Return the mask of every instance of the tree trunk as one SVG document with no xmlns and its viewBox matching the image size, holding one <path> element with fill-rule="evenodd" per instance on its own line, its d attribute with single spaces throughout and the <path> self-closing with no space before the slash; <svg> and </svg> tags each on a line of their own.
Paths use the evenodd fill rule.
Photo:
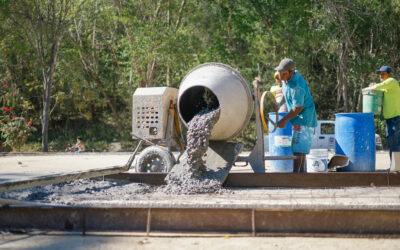
<svg viewBox="0 0 400 250">
<path fill-rule="evenodd" d="M 45 88 L 44 86 L 43 103 L 43 110 L 41 124 L 42 122 L 42 148 L 43 152 L 48 152 L 48 137 L 49 117 L 49 113 L 50 99 L 51 89 L 51 85 L 49 81 L 45 79 L 44 81 Z"/>
<path fill-rule="evenodd" d="M 349 112 L 348 104 L 347 83 L 346 84 L 347 67 L 348 51 L 347 46 L 345 42 L 342 42 L 339 52 L 339 70 L 338 74 L 339 85 L 342 89 L 343 106 L 344 112 Z"/>
</svg>

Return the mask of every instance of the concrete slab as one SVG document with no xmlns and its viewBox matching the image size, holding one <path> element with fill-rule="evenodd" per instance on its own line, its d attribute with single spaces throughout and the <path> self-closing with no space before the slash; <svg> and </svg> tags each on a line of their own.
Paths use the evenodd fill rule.
<svg viewBox="0 0 400 250">
<path fill-rule="evenodd" d="M 396 238 L 364 238 L 344 236 L 338 237 L 281 237 L 277 236 L 273 237 L 245 237 L 241 235 L 220 234 L 209 237 L 205 234 L 200 234 L 188 236 L 177 234 L 160 234 L 154 237 L 147 237 L 144 235 L 119 232 L 108 234 L 103 233 L 82 235 L 41 231 L 43 232 L 33 232 L 26 234 L 6 234 L 0 235 L 0 248 L 9 249 L 106 249 L 212 249 L 303 249 L 352 249 L 356 248 L 363 249 L 381 249 L 390 250 L 399 249 L 400 239 Z"/>
<path fill-rule="evenodd" d="M 22 181 L 40 177 L 43 176 L 65 174 L 80 171 L 84 171 L 102 168 L 107 168 L 111 166 L 124 165 L 128 161 L 131 154 L 130 152 L 113 153 L 106 152 L 102 153 L 84 153 L 80 154 L 70 153 L 34 153 L 16 154 L 0 155 L 0 184 L 5 182 L 16 181 Z M 389 168 L 390 164 L 390 159 L 387 151 L 378 151 L 376 155 L 376 170 L 383 170 Z M 236 163 L 229 172 L 243 172 L 254 173 L 250 165 L 245 166 L 244 163 Z M 266 160 L 266 170 L 269 171 L 269 162 Z M 250 152 L 244 152 L 240 155 L 248 155 Z M 134 168 L 129 171 L 134 173 Z M 177 158 L 177 153 L 174 154 Z"/>
<path fill-rule="evenodd" d="M 122 165 L 126 164 L 131 153 L 83 153 L 79 154 L 71 153 L 39 153 L 35 154 L 11 154 L 3 156 L 0 156 L 0 184 L 9 181 L 19 181 L 28 180 L 33 178 L 37 178 L 41 176 L 56 175 L 70 173 L 78 171 L 84 171 L 101 168 L 106 168 L 111 166 Z"/>
</svg>

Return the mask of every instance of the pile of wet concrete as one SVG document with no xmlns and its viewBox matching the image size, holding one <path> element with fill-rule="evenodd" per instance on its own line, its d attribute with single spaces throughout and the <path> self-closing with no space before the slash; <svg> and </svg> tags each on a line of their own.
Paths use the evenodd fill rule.
<svg viewBox="0 0 400 250">
<path fill-rule="evenodd" d="M 75 204 L 93 199 L 100 200 L 118 200 L 122 201 L 132 199 L 132 197 L 156 193 L 171 195 L 183 195 L 213 193 L 222 193 L 229 192 L 221 187 L 221 182 L 204 174 L 207 171 L 206 164 L 203 159 L 209 145 L 209 139 L 212 129 L 218 118 L 220 109 L 210 110 L 206 108 L 197 113 L 188 124 L 186 158 L 181 160 L 184 161 L 173 168 L 175 170 L 166 177 L 167 185 L 159 187 L 153 187 L 145 184 L 127 183 L 111 181 L 106 181 L 98 179 L 87 179 L 77 180 L 65 183 L 32 188 L 4 193 L 0 194 L 0 198 L 18 200 L 62 204 Z"/>
<path fill-rule="evenodd" d="M 221 109 L 210 110 L 206 108 L 197 113 L 188 124 L 187 138 L 186 153 L 186 157 L 181 164 L 177 164 L 174 168 L 168 175 L 166 179 L 167 185 L 160 187 L 158 190 L 165 193 L 172 194 L 185 194 L 208 193 L 212 193 L 219 192 L 221 188 L 221 183 L 214 179 L 203 176 L 207 169 L 203 158 L 207 151 L 209 144 L 209 139 L 212 129 L 218 118 Z"/>
</svg>

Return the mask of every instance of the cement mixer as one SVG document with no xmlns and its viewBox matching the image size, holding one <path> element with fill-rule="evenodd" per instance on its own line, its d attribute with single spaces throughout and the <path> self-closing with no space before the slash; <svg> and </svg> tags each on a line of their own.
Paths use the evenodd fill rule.
<svg viewBox="0 0 400 250">
<path fill-rule="evenodd" d="M 240 72 L 226 65 L 219 63 L 207 63 L 198 66 L 188 73 L 184 78 L 179 88 L 178 97 L 178 108 L 180 117 L 183 123 L 187 124 L 199 111 L 206 107 L 213 109 L 220 108 L 221 110 L 220 116 L 212 131 L 210 140 L 230 140 L 239 134 L 242 130 L 246 128 L 252 114 L 254 105 L 252 94 L 248 82 Z"/>
<path fill-rule="evenodd" d="M 177 90 L 169 87 L 161 88 L 155 88 L 137 89 L 133 96 L 133 124 L 132 136 L 144 141 L 152 145 L 140 153 L 136 162 L 136 172 L 169 172 L 176 161 L 171 152 L 172 141 L 177 141 L 180 146 L 181 154 L 178 158 L 184 153 L 184 147 L 180 125 L 177 121 L 178 116 L 183 124 L 187 125 L 195 115 L 205 108 L 214 109 L 220 108 L 219 117 L 211 132 L 210 145 L 216 152 L 207 153 L 206 155 L 219 155 L 223 161 L 229 158 L 229 162 L 223 163 L 230 168 L 237 159 L 242 147 L 237 143 L 233 144 L 229 142 L 245 129 L 246 129 L 254 109 L 256 109 L 256 144 L 249 156 L 239 160 L 249 162 L 255 173 L 265 172 L 262 121 L 260 115 L 259 101 L 261 97 L 261 83 L 257 80 L 253 83 L 254 95 L 250 88 L 250 84 L 240 72 L 227 65 L 220 63 L 206 63 L 196 67 L 185 76 L 180 85 L 177 96 L 166 94 Z M 211 162 L 217 162 L 216 166 L 222 164 L 213 158 Z M 157 113 L 150 113 L 157 108 Z"/>
</svg>

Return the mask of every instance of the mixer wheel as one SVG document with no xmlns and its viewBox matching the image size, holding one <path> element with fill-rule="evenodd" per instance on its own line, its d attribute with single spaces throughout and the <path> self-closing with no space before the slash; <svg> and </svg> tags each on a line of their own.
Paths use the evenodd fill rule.
<svg viewBox="0 0 400 250">
<path fill-rule="evenodd" d="M 137 172 L 169 172 L 175 164 L 175 159 L 171 152 L 165 148 L 158 146 L 151 146 L 146 148 L 139 154 L 137 159 L 135 168 Z"/>
</svg>

